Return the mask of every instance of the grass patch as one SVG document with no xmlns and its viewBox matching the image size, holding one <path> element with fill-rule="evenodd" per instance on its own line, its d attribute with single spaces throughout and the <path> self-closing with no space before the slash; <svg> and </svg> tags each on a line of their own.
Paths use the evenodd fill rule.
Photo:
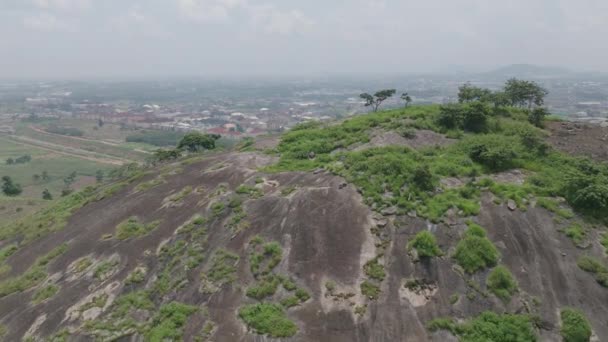
<svg viewBox="0 0 608 342">
<path fill-rule="evenodd" d="M 34 265 L 21 275 L 14 278 L 10 278 L 0 282 L 0 298 L 7 296 L 13 293 L 25 291 L 42 283 L 48 276 L 46 269 L 49 263 L 62 254 L 67 251 L 68 245 L 65 243 L 54 249 L 46 255 L 37 259 L 34 263 Z"/>
<path fill-rule="evenodd" d="M 218 217 L 221 216 L 224 211 L 225 207 L 225 204 L 222 202 L 215 202 L 211 207 L 212 212 L 214 217 Z"/>
<path fill-rule="evenodd" d="M 247 195 L 252 198 L 259 198 L 263 196 L 263 194 L 262 190 L 253 186 L 246 185 L 242 184 L 244 185 L 240 185 L 236 190 L 237 195 L 238 194 Z"/>
<path fill-rule="evenodd" d="M 549 198 L 537 198 L 537 204 L 542 207 L 552 212 L 565 219 L 570 219 L 574 218 L 574 213 L 570 210 L 561 208 L 559 204 L 556 200 Z"/>
<path fill-rule="evenodd" d="M 608 253 L 608 233 L 603 233 L 602 235 L 601 233 L 601 238 L 600 242 L 603 247 L 605 248 L 605 252 Z"/>
<path fill-rule="evenodd" d="M 497 314 L 493 312 L 485 312 L 480 315 L 463 323 L 458 323 L 450 318 L 442 318 L 433 320 L 427 324 L 427 328 L 431 331 L 445 330 L 449 331 L 456 336 L 462 341 L 472 342 L 479 341 L 506 342 L 521 341 L 537 341 L 538 339 L 534 331 L 534 320 L 530 315 L 507 314 Z"/>
<path fill-rule="evenodd" d="M 169 340 L 175 341 L 183 339 L 183 329 L 191 315 L 198 311 L 197 307 L 175 302 L 171 302 L 160 307 L 160 309 L 152 321 L 151 328 L 145 335 L 147 341 L 156 342 L 161 342 Z"/>
<path fill-rule="evenodd" d="M 498 260 L 500 255 L 497 249 L 487 237 L 484 228 L 474 224 L 469 224 L 469 227 L 456 247 L 454 258 L 461 267 L 468 273 L 473 273 L 479 270 L 489 267 L 494 266 Z"/>
<path fill-rule="evenodd" d="M 269 297 L 275 294 L 278 288 L 282 281 L 281 278 L 275 275 L 269 275 L 265 277 L 254 286 L 248 288 L 246 294 L 248 297 L 253 298 L 259 300 Z"/>
<path fill-rule="evenodd" d="M 261 245 L 264 242 L 258 237 L 253 239 L 250 243 L 254 248 L 250 255 L 250 268 L 252 273 L 255 277 L 268 274 L 279 264 L 282 258 L 282 253 L 283 251 L 281 245 L 277 242 L 271 242 Z"/>
<path fill-rule="evenodd" d="M 374 280 L 383 281 L 386 276 L 386 273 L 384 269 L 384 266 L 379 263 L 379 257 L 377 257 L 367 262 L 364 266 L 364 270 L 367 276 Z"/>
<path fill-rule="evenodd" d="M 579 245 L 584 242 L 584 240 L 586 237 L 587 233 L 585 229 L 581 224 L 577 223 L 570 225 L 565 231 L 566 236 L 567 236 L 573 240 L 577 245 Z"/>
<path fill-rule="evenodd" d="M 55 285 L 48 285 L 38 290 L 32 297 L 32 303 L 37 304 L 38 304 L 52 297 L 59 291 L 59 287 Z"/>
<path fill-rule="evenodd" d="M 442 252 L 438 245 L 435 236 L 430 232 L 425 230 L 416 234 L 416 235 L 408 244 L 408 249 L 410 250 L 415 249 L 418 257 L 423 258 L 429 258 L 442 255 Z"/>
<path fill-rule="evenodd" d="M 596 280 L 600 285 L 604 287 L 608 287 L 608 268 L 600 261 L 592 257 L 588 256 L 581 256 L 577 261 L 577 265 L 583 270 L 594 275 Z"/>
<path fill-rule="evenodd" d="M 504 301 L 509 301 L 512 295 L 516 293 L 518 288 L 517 283 L 514 278 L 511 272 L 504 266 L 498 266 L 490 272 L 487 281 L 487 285 L 490 292 L 491 292 Z"/>
<path fill-rule="evenodd" d="M 233 282 L 236 278 L 236 265 L 239 261 L 239 257 L 235 254 L 229 252 L 225 250 L 218 250 L 212 260 L 212 264 L 211 267 L 207 273 L 207 278 L 216 283 L 220 285 Z"/>
<path fill-rule="evenodd" d="M 561 310 L 560 317 L 561 315 L 561 327 L 560 331 L 564 342 L 587 342 L 590 340 L 592 333 L 592 329 L 590 324 L 584 314 L 579 310 L 571 308 L 566 308 Z"/>
<path fill-rule="evenodd" d="M 116 231 L 116 238 L 120 240 L 126 240 L 132 238 L 136 238 L 144 236 L 155 229 L 160 225 L 160 221 L 156 221 L 145 224 L 141 223 L 137 217 L 131 217 L 117 226 Z"/>
<path fill-rule="evenodd" d="M 140 267 L 138 267 L 127 277 L 125 281 L 125 285 L 137 284 L 142 283 L 145 279 L 146 274 L 146 270 Z"/>
<path fill-rule="evenodd" d="M 116 267 L 119 263 L 119 261 L 115 260 L 106 260 L 101 263 L 96 267 L 94 272 L 93 275 L 95 279 L 102 281 L 106 280 L 114 271 Z"/>
<path fill-rule="evenodd" d="M 239 317 L 245 322 L 247 326 L 258 334 L 262 335 L 266 335 L 273 338 L 285 338 L 293 336 L 297 333 L 298 329 L 296 324 L 287 318 L 283 309 L 280 305 L 265 303 L 261 303 L 242 307 L 239 311 Z"/>
</svg>

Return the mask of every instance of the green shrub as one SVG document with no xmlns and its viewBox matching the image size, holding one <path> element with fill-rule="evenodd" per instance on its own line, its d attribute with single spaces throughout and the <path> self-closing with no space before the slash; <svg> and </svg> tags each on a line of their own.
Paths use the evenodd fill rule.
<svg viewBox="0 0 608 342">
<path fill-rule="evenodd" d="M 274 338 L 285 338 L 290 337 L 296 334 L 298 330 L 297 325 L 287 318 L 283 309 L 280 305 L 265 303 L 261 303 L 242 307 L 239 311 L 239 317 L 246 323 L 249 328 L 253 329 L 256 333 Z"/>
<path fill-rule="evenodd" d="M 498 297 L 504 301 L 508 301 L 511 297 L 517 290 L 517 283 L 514 278 L 510 271 L 504 266 L 498 266 L 491 271 L 488 277 L 487 282 L 488 289 Z"/>
<path fill-rule="evenodd" d="M 263 279 L 257 284 L 247 289 L 246 296 L 259 300 L 261 300 L 267 297 L 274 295 L 278 288 L 281 283 L 281 279 L 277 276 L 273 275 L 269 275 Z"/>
<path fill-rule="evenodd" d="M 577 223 L 576 223 L 574 224 L 573 224 L 565 230 L 566 236 L 567 236 L 573 240 L 576 244 L 581 244 L 584 240 L 586 236 L 586 231 L 581 224 Z"/>
<path fill-rule="evenodd" d="M 494 266 L 498 260 L 499 256 L 499 252 L 489 239 L 485 237 L 485 231 L 474 226 L 474 228 L 470 228 L 466 231 L 464 236 L 457 245 L 454 257 L 459 265 L 468 273 L 473 273 L 483 268 Z M 479 236 L 482 231 L 483 233 L 483 237 Z"/>
<path fill-rule="evenodd" d="M 36 304 L 40 303 L 52 297 L 59 291 L 59 287 L 51 284 L 40 289 L 33 295 L 32 300 L 33 303 Z"/>
<path fill-rule="evenodd" d="M 431 232 L 425 230 L 420 232 L 410 241 L 408 245 L 408 249 L 415 249 L 419 257 L 423 258 L 428 257 L 428 258 L 438 256 L 442 254 L 435 237 Z"/>
<path fill-rule="evenodd" d="M 457 323 L 452 319 L 437 319 L 430 322 L 427 327 L 430 331 L 447 330 L 459 337 L 461 341 L 474 342 L 490 341 L 494 342 L 537 341 L 537 337 L 534 331 L 533 320 L 529 315 L 505 314 L 500 315 L 493 312 L 485 312 L 480 315 L 464 323 Z"/>
<path fill-rule="evenodd" d="M 606 249 L 606 253 L 608 253 L 608 233 L 604 233 L 601 235 L 601 239 L 600 242 L 602 246 Z"/>
<path fill-rule="evenodd" d="M 218 250 L 212 260 L 212 265 L 207 274 L 208 278 L 213 281 L 220 284 L 220 285 L 234 281 L 236 278 L 236 264 L 238 263 L 239 257 L 236 255 L 225 250 Z"/>
<path fill-rule="evenodd" d="M 519 147 L 519 141 L 512 137 L 507 137 L 496 134 L 486 134 L 472 137 L 466 140 L 465 147 L 471 159 L 485 166 L 492 171 L 503 171 L 515 167 L 515 161 L 518 157 Z"/>
<path fill-rule="evenodd" d="M 561 309 L 561 329 L 560 331 L 563 338 L 564 342 L 587 342 L 591 340 L 592 330 L 591 326 L 582 312 L 578 310 L 570 308 Z"/>
<path fill-rule="evenodd" d="M 121 240 L 125 240 L 131 238 L 135 238 L 143 236 L 155 229 L 160 225 L 160 221 L 156 221 L 146 224 L 141 223 L 137 217 L 131 217 L 117 226 L 116 231 L 116 235 L 117 239 Z"/>
<path fill-rule="evenodd" d="M 384 280 L 386 273 L 384 269 L 384 266 L 380 264 L 378 259 L 377 257 L 367 262 L 364 266 L 364 270 L 367 276 L 368 276 L 373 279 L 380 281 Z"/>
<path fill-rule="evenodd" d="M 161 342 L 169 340 L 175 341 L 183 339 L 183 328 L 186 324 L 190 316 L 198 310 L 197 307 L 175 302 L 171 302 L 171 303 L 163 305 L 152 321 L 151 328 L 146 334 L 146 340 L 152 342 Z"/>
<path fill-rule="evenodd" d="M 374 300 L 378 299 L 380 294 L 380 290 L 379 286 L 375 285 L 372 283 L 368 281 L 364 281 L 360 286 L 362 294 L 370 299 Z"/>
<path fill-rule="evenodd" d="M 6 279 L 0 282 L 0 298 L 1 298 L 16 292 L 21 292 L 27 290 L 40 284 L 47 278 L 48 274 L 46 270 L 48 264 L 66 251 L 69 245 L 63 244 L 51 250 L 48 254 L 38 258 L 30 268 L 22 274 L 16 277 Z"/>
</svg>

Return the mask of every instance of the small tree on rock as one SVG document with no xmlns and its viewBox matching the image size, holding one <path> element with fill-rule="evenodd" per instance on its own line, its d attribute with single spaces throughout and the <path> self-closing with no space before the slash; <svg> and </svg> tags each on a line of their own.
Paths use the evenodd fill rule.
<svg viewBox="0 0 608 342">
<path fill-rule="evenodd" d="M 53 196 L 52 195 L 48 189 L 44 189 L 42 193 L 42 198 L 45 200 L 53 200 Z"/>
</svg>

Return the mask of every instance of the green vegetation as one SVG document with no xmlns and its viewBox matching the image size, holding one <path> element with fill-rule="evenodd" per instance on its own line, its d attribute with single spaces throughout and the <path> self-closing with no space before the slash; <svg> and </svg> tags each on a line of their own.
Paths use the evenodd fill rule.
<svg viewBox="0 0 608 342">
<path fill-rule="evenodd" d="M 364 281 L 360 286 L 362 294 L 372 300 L 374 300 L 378 299 L 381 291 L 380 292 L 380 287 L 368 281 Z"/>
<path fill-rule="evenodd" d="M 80 137 L 84 136 L 84 132 L 82 130 L 72 127 L 67 127 L 59 126 L 52 124 L 54 125 L 49 125 L 45 130 L 46 132 L 56 134 L 74 137 Z"/>
<path fill-rule="evenodd" d="M 571 225 L 565 230 L 566 237 L 567 236 L 572 239 L 575 243 L 581 245 L 579 244 L 583 243 L 587 233 L 584 227 L 579 223 L 575 223 Z"/>
<path fill-rule="evenodd" d="M 253 186 L 245 185 L 243 184 L 236 189 L 236 193 L 238 194 L 242 194 L 250 196 L 252 198 L 259 198 L 263 196 L 263 194 L 262 190 Z"/>
<path fill-rule="evenodd" d="M 531 197 L 563 197 L 581 213 L 608 220 L 608 169 L 606 165 L 583 158 L 572 157 L 550 149 L 544 141 L 545 132 L 528 122 L 528 109 L 514 107 L 527 102 L 518 94 L 495 93 L 483 91 L 473 97 L 483 102 L 468 102 L 455 105 L 451 112 L 449 106 L 415 106 L 349 118 L 338 125 L 311 123 L 299 125 L 284 135 L 277 149 L 281 159 L 276 165 L 269 167 L 267 171 L 307 170 L 323 167 L 345 178 L 358 187 L 368 205 L 375 205 L 378 211 L 395 205 L 401 214 L 414 210 L 420 215 L 437 223 L 450 208 L 456 209 L 462 217 L 479 213 L 479 191 L 489 189 L 503 199 L 514 199 L 522 210 Z M 345 151 L 350 147 L 369 142 L 371 131 L 402 131 L 408 129 L 427 129 L 457 137 L 458 141 L 451 146 L 421 148 L 417 150 L 394 146 Z M 515 168 L 531 172 L 524 185 L 510 184 L 495 184 L 478 176 Z M 450 189 L 432 193 L 439 185 L 439 179 L 447 177 L 474 177 L 464 188 Z M 529 98 L 540 98 L 534 87 L 522 87 Z M 561 217 L 572 218 L 573 212 L 558 207 L 554 209 Z M 539 201 L 541 205 L 549 203 L 547 199 Z M 484 101 L 492 102 L 494 106 L 487 106 Z"/>
<path fill-rule="evenodd" d="M 95 279 L 102 281 L 105 281 L 114 271 L 119 262 L 118 260 L 107 260 L 102 262 L 96 267 L 93 275 Z"/>
<path fill-rule="evenodd" d="M 21 185 L 17 183 L 14 183 L 11 177 L 7 176 L 3 176 L 2 179 L 2 184 L 1 188 L 3 193 L 7 196 L 12 197 L 20 195 L 23 191 Z"/>
<path fill-rule="evenodd" d="M 418 233 L 408 244 L 408 250 L 415 249 L 419 258 L 429 258 L 442 255 L 442 253 L 437 243 L 435 236 L 430 232 L 425 230 Z"/>
<path fill-rule="evenodd" d="M 468 273 L 473 273 L 479 270 L 489 267 L 494 266 L 498 260 L 499 256 L 499 252 L 489 239 L 486 236 L 485 230 L 480 226 L 473 224 L 469 224 L 469 227 L 460 241 L 457 246 L 454 256 L 458 264 Z"/>
<path fill-rule="evenodd" d="M 605 248 L 605 251 L 608 255 L 608 233 L 603 233 L 602 235 L 601 233 L 601 238 L 600 242 L 603 247 Z"/>
<path fill-rule="evenodd" d="M 517 283 L 514 278 L 510 271 L 504 266 L 498 266 L 490 272 L 487 280 L 487 284 L 489 291 L 493 293 L 498 297 L 504 301 L 509 301 L 512 295 L 516 292 L 518 288 Z"/>
<path fill-rule="evenodd" d="M 83 272 L 91 266 L 93 262 L 90 257 L 84 257 L 80 259 L 74 264 L 74 271 L 77 273 L 81 273 Z"/>
<path fill-rule="evenodd" d="M 7 279 L 0 282 L 0 298 L 4 297 L 13 293 L 25 291 L 42 283 L 48 276 L 46 269 L 48 264 L 67 250 L 68 246 L 66 243 L 55 248 L 47 254 L 37 259 L 31 267 L 23 274 L 14 278 Z"/>
<path fill-rule="evenodd" d="M 152 320 L 151 329 L 146 334 L 146 340 L 153 342 L 161 342 L 169 340 L 181 340 L 183 337 L 183 328 L 187 322 L 189 317 L 199 309 L 197 307 L 175 302 L 171 302 L 160 307 L 160 310 Z"/>
<path fill-rule="evenodd" d="M 142 224 L 137 217 L 131 217 L 117 226 L 116 231 L 116 238 L 120 240 L 124 240 L 132 238 L 137 238 L 145 235 L 157 228 L 160 224 L 160 221 L 156 221 L 146 224 Z"/>
<path fill-rule="evenodd" d="M 217 140 L 221 137 L 218 135 L 203 134 L 198 132 L 192 132 L 185 135 L 179 142 L 177 146 L 178 149 L 185 149 L 191 152 L 196 152 L 198 151 L 215 149 Z"/>
<path fill-rule="evenodd" d="M 282 281 L 281 277 L 274 275 L 268 275 L 263 278 L 254 286 L 248 288 L 246 294 L 249 297 L 259 300 L 261 300 L 267 297 L 274 295 Z"/>
<path fill-rule="evenodd" d="M 565 219 L 570 219 L 574 217 L 574 213 L 570 210 L 561 208 L 559 204 L 556 200 L 548 198 L 538 198 L 537 200 L 537 204 L 541 207 L 542 207 L 552 212 Z"/>
<path fill-rule="evenodd" d="M 578 310 L 570 308 L 561 309 L 561 320 L 562 322 L 560 331 L 564 342 L 589 342 L 592 334 L 592 329 L 590 324 L 583 313 Z"/>
<path fill-rule="evenodd" d="M 37 304 L 38 304 L 52 297 L 59 291 L 59 287 L 51 284 L 40 289 L 32 296 L 32 303 Z"/>
<path fill-rule="evenodd" d="M 377 257 L 367 262 L 364 266 L 364 270 L 367 276 L 371 278 L 372 279 L 379 281 L 383 281 L 386 275 L 386 273 L 384 269 L 384 267 L 379 261 L 379 257 Z"/>
<path fill-rule="evenodd" d="M 260 304 L 247 305 L 239 310 L 239 317 L 246 323 L 249 328 L 254 330 L 257 334 L 266 335 L 273 338 L 283 338 L 290 337 L 296 334 L 298 330 L 297 325 L 287 318 L 283 309 L 280 305 L 265 303 L 258 303 Z"/>
<path fill-rule="evenodd" d="M 588 256 L 582 256 L 577 260 L 577 265 L 583 270 L 594 275 L 596 280 L 600 285 L 604 287 L 608 287 L 608 268 L 600 261 L 592 257 Z"/>
<path fill-rule="evenodd" d="M 155 146 L 161 147 L 172 146 L 176 146 L 185 134 L 181 132 L 173 131 L 145 131 L 130 135 L 125 138 L 126 142 L 144 143 Z"/>
<path fill-rule="evenodd" d="M 207 274 L 208 279 L 213 281 L 220 285 L 233 282 L 236 278 L 236 265 L 239 261 L 239 257 L 235 254 L 229 252 L 225 250 L 218 250 L 212 260 L 212 265 Z"/>
<path fill-rule="evenodd" d="M 219 217 L 224 211 L 225 207 L 225 204 L 222 202 L 216 202 L 211 205 L 212 212 L 215 217 Z"/>
<path fill-rule="evenodd" d="M 458 337 L 460 341 L 471 342 L 480 342 L 484 341 L 501 342 L 526 341 L 537 341 L 537 337 L 534 331 L 534 323 L 533 318 L 527 315 L 507 314 L 500 315 L 493 312 L 485 312 L 480 315 L 464 323 L 457 323 L 452 319 L 446 318 L 433 320 L 426 326 L 430 331 L 447 330 Z"/>
<path fill-rule="evenodd" d="M 142 267 L 138 267 L 127 277 L 125 281 L 125 285 L 136 284 L 142 283 L 145 279 L 146 274 L 146 270 Z"/>
<path fill-rule="evenodd" d="M 282 249 L 280 244 L 276 242 L 270 242 L 260 246 L 264 242 L 258 237 L 253 239 L 250 243 L 253 247 L 253 249 L 250 255 L 250 266 L 252 274 L 256 277 L 260 275 L 267 275 L 279 264 L 282 258 Z M 261 265 L 265 264 L 263 268 Z"/>
</svg>

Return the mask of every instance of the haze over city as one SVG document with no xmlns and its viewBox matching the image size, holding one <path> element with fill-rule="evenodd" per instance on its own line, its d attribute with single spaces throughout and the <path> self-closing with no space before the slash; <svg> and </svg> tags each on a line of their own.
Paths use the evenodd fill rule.
<svg viewBox="0 0 608 342">
<path fill-rule="evenodd" d="M 351 1 L 201 0 L 105 0 L 3 0 L 0 4 L 0 78 L 55 78 L 68 79 L 96 77 L 188 76 L 303 75 L 432 72 L 483 71 L 507 64 L 526 63 L 565 67 L 586 71 L 608 71 L 608 46 L 602 42 L 608 34 L 608 2 L 600 0 L 539 0 L 487 1 L 469 0 L 443 1 L 355 0 Z"/>
</svg>

